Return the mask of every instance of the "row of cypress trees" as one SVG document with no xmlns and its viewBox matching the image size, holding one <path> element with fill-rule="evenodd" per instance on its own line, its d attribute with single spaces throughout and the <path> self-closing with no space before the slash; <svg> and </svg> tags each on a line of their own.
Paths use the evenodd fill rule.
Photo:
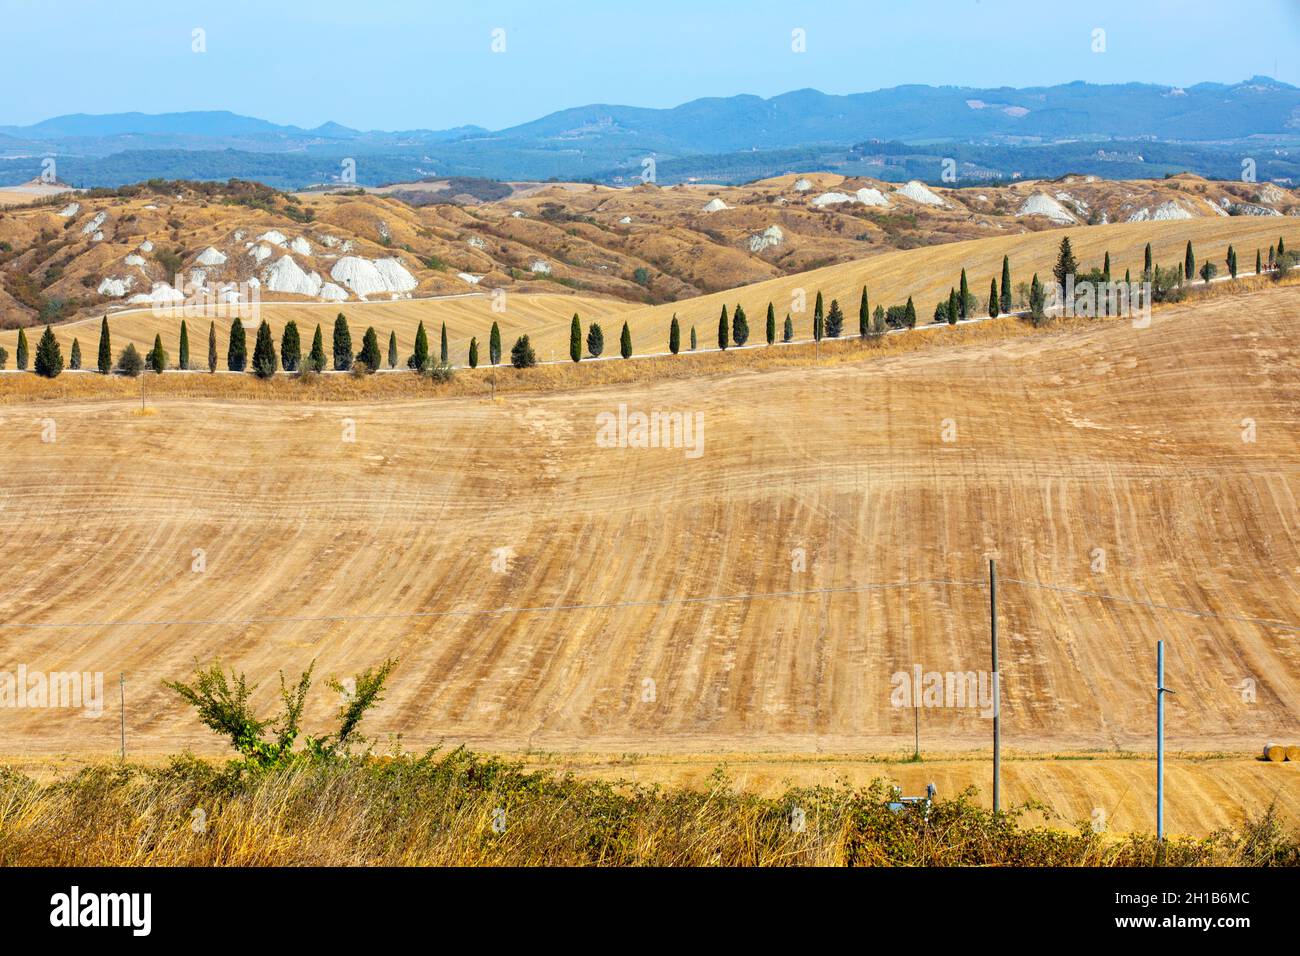
<svg viewBox="0 0 1300 956">
<path fill-rule="evenodd" d="M 264 319 L 258 326 L 250 368 L 244 327 L 239 316 L 232 321 L 227 344 L 227 368 L 237 372 L 249 371 L 261 378 L 271 377 L 282 367 L 286 372 L 323 371 L 328 363 L 336 371 L 375 372 L 384 364 L 376 331 L 370 326 L 363 335 L 361 349 L 354 355 L 351 331 L 345 315 L 340 311 L 334 322 L 331 355 L 327 360 L 321 325 L 316 326 L 309 352 L 303 357 L 299 328 L 293 319 L 284 326 L 277 354 L 270 327 Z M 96 369 L 105 375 L 115 370 L 134 375 L 146 367 L 159 374 L 168 368 L 169 357 L 158 334 L 152 348 L 142 358 L 130 343 L 114 363 L 108 317 L 102 317 Z M 859 307 L 859 336 L 867 338 L 882 336 L 888 326 L 914 328 L 917 314 L 911 297 L 904 306 L 870 308 L 867 286 L 863 287 Z M 433 361 L 423 321 L 418 324 L 413 351 L 406 361 L 407 368 L 420 372 L 450 368 L 447 327 L 441 324 L 438 362 Z M 737 304 L 731 314 L 724 303 L 718 320 L 717 341 L 720 350 L 747 345 L 751 332 L 743 305 Z M 958 286 L 936 306 L 935 319 L 953 324 L 971 315 L 976 305 L 963 267 Z M 841 337 L 845 317 L 836 299 L 826 311 L 822 291 L 817 292 L 813 315 L 813 340 Z M 52 379 L 64 370 L 59 343 L 48 324 L 36 348 L 34 372 Z M 1011 313 L 1013 303 L 1009 257 L 1003 256 L 1001 276 L 991 279 L 987 311 L 990 317 Z M 1062 286 L 1066 275 L 1077 274 L 1078 265 L 1065 235 L 1052 273 Z M 1035 273 L 1029 288 L 1029 311 L 1036 324 L 1043 319 L 1047 292 Z M 523 369 L 536 364 L 536 356 L 527 335 L 522 335 L 511 349 L 511 364 Z M 1282 239 L 1268 250 L 1268 271 L 1286 270 L 1294 260 Z M 584 337 L 579 314 L 572 314 L 569 353 L 575 364 L 583 358 Z M 605 346 L 602 327 L 593 321 L 585 334 L 586 354 L 601 357 Z M 186 320 L 181 321 L 177 369 L 191 369 L 189 333 Z M 502 357 L 500 327 L 493 321 L 488 341 L 488 362 L 499 365 Z M 207 370 L 215 373 L 218 356 L 215 321 L 208 331 Z M 682 329 L 676 313 L 670 323 L 668 348 L 673 355 L 680 353 Z M 17 368 L 26 371 L 30 357 L 25 330 L 18 329 Z M 765 335 L 768 346 L 776 342 L 777 322 L 773 302 L 767 303 Z M 1179 278 L 1197 275 L 1194 247 L 1188 240 Z M 620 356 L 625 359 L 633 357 L 631 332 L 625 321 L 620 332 Z M 396 333 L 390 331 L 387 344 L 387 366 L 396 369 L 399 359 Z M 68 366 L 75 371 L 83 366 L 79 340 L 73 339 Z M 1232 278 L 1238 276 L 1238 257 L 1230 244 L 1224 261 Z M 1144 249 L 1143 277 L 1149 279 L 1155 274 L 1150 243 Z M 469 368 L 479 365 L 478 338 L 471 338 L 468 351 Z M 787 312 L 781 331 L 782 342 L 793 341 L 793 320 Z M 1206 261 L 1199 273 L 1207 283 L 1216 275 L 1216 266 Z M 1106 251 L 1102 269 L 1092 274 L 1110 280 L 1110 254 Z M 1256 249 L 1255 274 L 1265 272 L 1261 250 Z M 697 328 L 690 327 L 690 350 L 697 349 Z M 8 355 L 0 348 L 0 369 Z"/>
</svg>

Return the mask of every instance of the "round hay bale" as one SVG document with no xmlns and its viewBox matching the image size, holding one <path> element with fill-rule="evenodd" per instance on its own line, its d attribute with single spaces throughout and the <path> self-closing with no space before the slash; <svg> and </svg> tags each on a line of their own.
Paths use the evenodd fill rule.
<svg viewBox="0 0 1300 956">
<path fill-rule="evenodd" d="M 1263 755 L 1266 760 L 1272 762 L 1281 762 L 1287 760 L 1286 747 L 1269 743 L 1264 748 Z"/>
<path fill-rule="evenodd" d="M 1285 748 L 1287 759 L 1289 761 L 1300 762 L 1300 746 L 1296 746 L 1292 745 Z"/>
</svg>

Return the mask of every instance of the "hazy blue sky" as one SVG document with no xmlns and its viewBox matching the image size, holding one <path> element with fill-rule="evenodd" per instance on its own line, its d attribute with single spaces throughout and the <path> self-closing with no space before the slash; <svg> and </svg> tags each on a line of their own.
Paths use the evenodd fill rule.
<svg viewBox="0 0 1300 956">
<path fill-rule="evenodd" d="M 1028 86 L 1070 81 L 1190 84 L 1204 80 L 1230 82 L 1265 73 L 1300 86 L 1300 0 L 1254 0 L 1241 4 L 1195 0 L 1091 0 L 1066 7 L 1047 0 L 856 0 L 662 0 L 658 2 L 417 2 L 405 0 L 231 0 L 199 3 L 177 0 L 5 0 L 0 50 L 6 93 L 0 100 L 0 124 L 26 124 L 63 113 L 224 109 L 309 128 L 329 119 L 362 129 L 443 128 L 472 122 L 495 129 L 592 101 L 665 108 L 698 97 L 751 93 L 766 96 L 809 86 L 831 93 L 857 92 L 907 83 Z M 806 30 L 807 52 L 791 52 L 793 29 Z M 206 53 L 191 52 L 194 28 L 206 30 Z M 505 53 L 491 52 L 492 29 L 505 29 Z M 1105 29 L 1106 53 L 1092 53 L 1094 28 Z"/>
</svg>

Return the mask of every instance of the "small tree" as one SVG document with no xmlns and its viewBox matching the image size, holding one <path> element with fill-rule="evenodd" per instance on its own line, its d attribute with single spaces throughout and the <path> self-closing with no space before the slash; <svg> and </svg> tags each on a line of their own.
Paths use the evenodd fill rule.
<svg viewBox="0 0 1300 956">
<path fill-rule="evenodd" d="M 1045 323 L 1046 319 L 1045 307 L 1046 303 L 1046 297 L 1044 289 L 1035 272 L 1032 279 L 1029 298 L 1029 305 L 1032 323 L 1037 327 Z"/>
<path fill-rule="evenodd" d="M 373 327 L 368 327 L 363 336 L 362 348 L 356 357 L 356 361 L 364 364 L 367 373 L 372 374 L 379 368 L 382 360 L 376 332 Z M 442 364 L 446 364 L 445 359 Z"/>
<path fill-rule="evenodd" d="M 102 319 L 98 349 L 97 366 L 99 373 L 107 375 L 112 371 L 112 357 L 109 325 L 106 314 Z"/>
<path fill-rule="evenodd" d="M 352 342 L 348 325 L 345 315 L 340 312 L 336 317 L 333 334 L 333 368 L 337 371 L 346 371 L 350 369 L 353 363 Z"/>
<path fill-rule="evenodd" d="M 1108 249 L 1104 255 L 1104 261 L 1102 271 L 1102 277 L 1104 282 L 1109 282 L 1111 278 L 1111 259 Z"/>
<path fill-rule="evenodd" d="M 395 330 L 390 330 L 390 337 L 388 345 L 388 365 L 389 369 L 395 369 L 399 359 L 398 352 L 398 347 L 395 332 Z"/>
<path fill-rule="evenodd" d="M 774 344 L 776 336 L 776 321 L 773 303 L 769 301 L 766 314 L 766 341 L 769 346 Z"/>
<path fill-rule="evenodd" d="M 909 297 L 905 306 L 904 319 L 904 323 L 908 329 L 914 329 L 917 321 L 917 314 L 912 297 Z"/>
<path fill-rule="evenodd" d="M 156 334 L 154 345 L 148 354 L 147 363 L 149 368 L 157 374 L 162 374 L 167 367 L 168 357 L 162 345 L 160 334 Z"/>
<path fill-rule="evenodd" d="M 288 320 L 282 333 L 280 351 L 280 364 L 286 373 L 293 373 L 299 371 L 301 364 L 301 344 L 299 330 L 295 320 Z"/>
<path fill-rule="evenodd" d="M 826 318 L 825 332 L 827 337 L 832 338 L 838 338 L 842 333 L 844 321 L 844 316 L 837 299 L 832 299 L 831 306 Z"/>
<path fill-rule="evenodd" d="M 449 354 L 447 330 L 445 321 L 441 324 L 440 347 L 440 364 L 445 365 L 449 364 Z"/>
<path fill-rule="evenodd" d="M 623 359 L 630 359 L 633 353 L 631 334 L 627 323 L 624 321 L 620 337 L 620 354 Z"/>
<path fill-rule="evenodd" d="M 64 370 L 64 363 L 59 344 L 52 330 L 48 324 L 38 343 L 35 358 L 35 365 L 34 370 L 37 375 L 51 379 L 57 377 Z"/>
<path fill-rule="evenodd" d="M 872 318 L 872 337 L 877 339 L 883 337 L 886 332 L 886 311 L 882 305 L 878 304 L 875 308 Z"/>
<path fill-rule="evenodd" d="M 1008 257 L 1004 254 L 1000 287 L 999 311 L 1003 314 L 1009 314 L 1012 310 L 1012 298 L 1013 292 Z"/>
<path fill-rule="evenodd" d="M 477 368 L 479 360 L 478 350 L 478 346 L 476 337 L 472 337 L 469 347 L 468 356 L 468 362 L 471 369 Z"/>
<path fill-rule="evenodd" d="M 959 291 L 959 317 L 964 320 L 970 317 L 968 310 L 968 305 L 973 299 L 969 289 L 966 271 L 963 267 L 960 274 Z"/>
<path fill-rule="evenodd" d="M 1153 266 L 1152 249 L 1149 242 L 1145 245 L 1144 254 L 1144 260 L 1143 271 L 1144 281 L 1149 281 L 1153 273 Z"/>
<path fill-rule="evenodd" d="M 956 325 L 960 314 L 960 307 L 956 291 L 951 286 L 947 306 L 947 320 L 950 325 Z"/>
<path fill-rule="evenodd" d="M 218 356 L 217 347 L 217 341 L 215 329 L 215 322 L 211 322 L 210 327 L 208 341 L 208 369 L 210 373 L 215 373 L 217 365 Z"/>
<path fill-rule="evenodd" d="M 723 304 L 719 320 L 717 339 L 719 349 L 724 350 L 728 349 L 730 331 L 727 307 Z"/>
<path fill-rule="evenodd" d="M 988 302 L 988 314 L 990 318 L 996 318 L 999 314 L 999 297 L 997 285 L 997 278 L 991 279 L 990 295 Z"/>
<path fill-rule="evenodd" d="M 1237 257 L 1236 252 L 1232 245 L 1229 245 L 1226 257 L 1226 263 L 1230 276 L 1234 281 L 1237 277 L 1238 272 Z"/>
<path fill-rule="evenodd" d="M 669 349 L 671 354 L 675 355 L 679 353 L 680 347 L 680 327 L 677 315 L 674 314 L 670 323 L 669 342 Z"/>
<path fill-rule="evenodd" d="M 260 323 L 257 331 L 252 362 L 252 371 L 259 379 L 266 379 L 272 377 L 276 372 L 278 367 L 271 329 L 267 322 L 264 318 Z"/>
<path fill-rule="evenodd" d="M 690 347 L 692 351 L 697 350 L 697 335 L 695 326 L 692 325 L 690 335 Z"/>
<path fill-rule="evenodd" d="M 783 323 L 782 341 L 789 344 L 793 339 L 793 325 L 791 316 L 788 312 Z"/>
<path fill-rule="evenodd" d="M 1184 276 L 1190 281 L 1193 276 L 1196 275 L 1196 261 L 1191 241 L 1189 240 L 1186 246 L 1184 265 Z"/>
<path fill-rule="evenodd" d="M 125 376 L 133 378 L 140 375 L 144 367 L 144 362 L 132 343 L 128 343 L 120 355 L 117 364 L 117 370 Z"/>
<path fill-rule="evenodd" d="M 732 340 L 737 347 L 744 346 L 747 342 L 749 335 L 749 327 L 747 321 L 747 317 L 741 304 L 737 304 L 733 317 L 732 330 Z"/>
<path fill-rule="evenodd" d="M 1077 274 L 1078 266 L 1068 236 L 1063 236 L 1059 247 L 1057 260 L 1053 270 L 1053 274 L 1057 284 L 1064 290 L 1067 283 L 1067 277 Z"/>
<path fill-rule="evenodd" d="M 1263 271 L 1262 266 L 1261 252 L 1257 247 L 1255 266 L 1255 275 L 1261 275 Z"/>
<path fill-rule="evenodd" d="M 4 347 L 0 346 L 0 371 L 5 371 L 9 355 L 8 351 Z"/>
<path fill-rule="evenodd" d="M 326 367 L 327 358 L 323 345 L 323 333 L 319 323 L 315 329 L 311 350 L 308 359 L 308 367 L 312 372 L 321 373 Z"/>
<path fill-rule="evenodd" d="M 491 365 L 496 365 L 500 363 L 501 359 L 501 340 L 500 331 L 497 322 L 494 321 L 491 328 L 489 340 L 489 360 Z M 595 356 L 599 352 L 592 352 Z"/>
<path fill-rule="evenodd" d="M 397 662 L 389 658 L 377 669 L 367 669 L 353 678 L 347 687 L 337 680 L 329 680 L 326 685 L 344 701 L 337 714 L 337 731 L 319 736 L 305 735 L 305 749 L 295 752 L 293 748 L 301 733 L 301 721 L 307 695 L 312 684 L 314 661 L 293 685 L 288 685 L 280 673 L 280 695 L 283 711 L 275 718 L 260 718 L 253 710 L 250 701 L 256 688 L 248 686 L 245 675 L 231 671 L 228 678 L 219 664 L 196 668 L 192 683 L 164 681 L 164 685 L 193 707 L 200 721 L 217 735 L 226 738 L 251 770 L 266 770 L 285 766 L 298 755 L 321 761 L 347 755 L 355 741 L 364 741 L 357 732 L 365 714 L 382 700 L 385 684 Z"/>
<path fill-rule="evenodd" d="M 1217 266 L 1208 260 L 1203 263 L 1199 274 L 1200 274 L 1204 282 L 1208 285 L 1217 273 Z"/>
<path fill-rule="evenodd" d="M 240 318 L 236 317 L 233 321 L 231 327 L 228 348 L 228 369 L 234 372 L 241 372 L 245 370 L 247 358 L 245 332 Z"/>
<path fill-rule="evenodd" d="M 178 352 L 178 367 L 182 370 L 188 370 L 190 366 L 189 341 L 186 321 L 183 319 L 181 325 Z"/>
<path fill-rule="evenodd" d="M 20 328 L 18 334 L 16 352 L 16 366 L 19 371 L 27 371 L 29 362 L 29 348 L 24 329 Z"/>
<path fill-rule="evenodd" d="M 580 361 L 582 357 L 582 334 L 580 320 L 578 314 L 575 312 L 572 317 L 571 321 L 569 351 L 571 360 L 576 363 Z"/>
<path fill-rule="evenodd" d="M 589 326 L 586 338 L 587 340 L 587 352 L 594 357 L 599 357 L 603 352 L 603 332 L 599 324 L 593 322 Z"/>
<path fill-rule="evenodd" d="M 80 370 L 82 367 L 82 357 L 78 339 L 74 337 L 70 353 L 69 366 L 69 370 Z"/>
<path fill-rule="evenodd" d="M 429 361 L 427 333 L 421 320 L 418 324 L 415 338 L 415 342 L 412 355 L 408 358 L 407 367 L 418 372 L 427 367 Z"/>
<path fill-rule="evenodd" d="M 813 320 L 813 329 L 815 341 L 820 342 L 825 333 L 825 321 L 823 299 L 822 291 L 818 291 L 816 296 Z"/>
<path fill-rule="evenodd" d="M 536 356 L 528 338 L 526 334 L 517 339 L 511 350 L 511 364 L 518 369 L 530 368 L 536 365 Z"/>
<path fill-rule="evenodd" d="M 861 296 L 859 310 L 859 331 L 860 337 L 865 338 L 869 336 L 870 332 L 870 323 L 871 315 L 869 305 L 867 288 L 864 284 Z"/>
</svg>

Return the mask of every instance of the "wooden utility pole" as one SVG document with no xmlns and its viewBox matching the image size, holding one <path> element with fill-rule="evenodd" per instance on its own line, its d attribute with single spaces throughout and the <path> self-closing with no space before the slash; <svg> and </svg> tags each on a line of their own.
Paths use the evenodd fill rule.
<svg viewBox="0 0 1300 956">
<path fill-rule="evenodd" d="M 996 568 L 994 559 L 990 558 L 989 563 L 991 651 L 992 685 L 994 698 L 993 703 L 993 777 L 992 793 L 993 809 L 995 813 L 1000 812 L 1000 692 L 998 646 Z"/>
</svg>

